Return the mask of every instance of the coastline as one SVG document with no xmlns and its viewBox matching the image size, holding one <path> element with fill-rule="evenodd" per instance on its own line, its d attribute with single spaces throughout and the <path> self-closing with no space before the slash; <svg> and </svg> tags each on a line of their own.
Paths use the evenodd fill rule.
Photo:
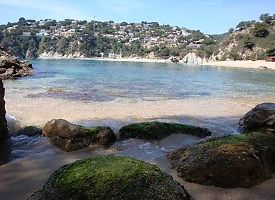
<svg viewBox="0 0 275 200">
<path fill-rule="evenodd" d="M 157 59 L 141 58 L 116 58 L 118 59 L 112 58 L 94 58 L 76 57 L 66 57 L 54 56 L 52 57 L 41 57 L 36 59 L 41 60 L 79 60 L 96 61 L 100 61 L 117 62 L 133 62 L 150 63 L 172 63 L 168 61 L 170 60 L 161 59 Z"/>
<path fill-rule="evenodd" d="M 259 60 L 255 61 L 249 60 L 245 60 L 247 61 L 211 61 L 205 62 L 201 64 L 194 64 L 190 63 L 190 65 L 199 66 L 210 66 L 227 67 L 234 68 L 253 69 L 260 69 L 271 70 L 275 70 L 275 62 L 267 62 L 264 60 Z M 152 59 L 148 58 L 116 58 L 118 59 L 110 58 L 92 58 L 72 57 L 62 57 L 56 56 L 58 57 L 52 56 L 54 57 L 47 57 L 37 58 L 40 60 L 84 60 L 97 61 L 118 62 L 129 62 L 150 63 L 173 63 L 168 59 L 160 59 L 156 58 Z M 177 64 L 185 66 L 185 65 L 189 65 L 189 63 L 184 63 L 180 62 L 178 63 L 174 63 L 172 64 Z"/>
<path fill-rule="evenodd" d="M 261 60 L 253 61 L 250 60 L 246 61 L 211 61 L 204 63 L 203 64 L 203 65 L 210 66 L 215 66 L 226 67 L 237 68 L 254 69 L 260 69 L 264 67 L 269 68 L 266 70 L 275 70 L 275 62 L 266 62 L 265 60 Z"/>
</svg>

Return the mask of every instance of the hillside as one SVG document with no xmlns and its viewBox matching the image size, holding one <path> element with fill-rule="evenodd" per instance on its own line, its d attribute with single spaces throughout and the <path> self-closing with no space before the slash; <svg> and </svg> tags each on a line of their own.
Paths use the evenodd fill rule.
<svg viewBox="0 0 275 200">
<path fill-rule="evenodd" d="M 25 58 L 50 57 L 63 57 L 67 58 L 90 57 L 110 57 L 114 58 L 121 57 L 135 57 L 158 58 L 166 58 L 170 56 L 184 57 L 187 53 L 191 52 L 195 49 L 201 47 L 203 41 L 207 40 L 209 44 L 216 42 L 199 31 L 194 31 L 175 26 L 165 25 L 161 25 L 156 22 L 126 23 L 128 22 L 116 23 L 112 21 L 107 22 L 93 21 L 88 22 L 68 19 L 63 21 L 58 21 L 49 19 L 37 21 L 20 18 L 18 22 L 14 23 L 10 23 L 0 26 L 0 45 L 14 54 L 19 57 Z"/>
<path fill-rule="evenodd" d="M 273 55 L 275 52 L 275 20 L 274 16 L 275 15 L 271 16 L 267 14 L 263 14 L 265 15 L 261 15 L 259 22 L 255 21 L 245 21 L 239 23 L 234 31 L 223 39 L 218 45 L 218 51 L 215 51 L 212 57 L 213 60 L 261 60 L 265 59 L 269 55 Z"/>
</svg>

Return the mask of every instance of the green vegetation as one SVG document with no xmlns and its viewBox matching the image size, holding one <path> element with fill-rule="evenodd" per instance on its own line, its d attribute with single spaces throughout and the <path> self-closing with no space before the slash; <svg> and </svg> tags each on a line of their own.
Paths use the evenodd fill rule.
<svg viewBox="0 0 275 200">
<path fill-rule="evenodd" d="M 147 122 L 132 124 L 122 127 L 119 131 L 119 136 L 121 140 L 125 139 L 134 138 L 150 140 L 161 140 L 167 137 L 172 134 L 189 134 L 200 137 L 205 137 L 211 135 L 211 133 L 209 130 L 184 124 L 168 123 L 153 121 L 155 122 Z"/>
<path fill-rule="evenodd" d="M 253 34 L 255 37 L 264 37 L 268 36 L 269 32 L 268 27 L 266 24 L 262 23 L 257 23 L 254 25 Z"/>
<path fill-rule="evenodd" d="M 213 54 L 215 56 L 219 55 L 218 59 L 221 60 L 231 59 L 232 60 L 254 60 L 265 59 L 268 55 L 272 55 L 272 49 L 275 49 L 275 24 L 274 22 L 275 18 L 269 14 L 264 14 L 259 17 L 262 22 L 250 21 L 244 22 L 240 22 L 237 26 L 234 32 L 224 37 L 219 43 L 216 48 L 220 51 L 214 51 Z"/>
<path fill-rule="evenodd" d="M 168 58 L 171 56 L 176 56 L 182 59 L 187 53 L 195 51 L 192 46 L 194 44 L 200 45 L 205 39 L 204 48 L 215 43 L 211 36 L 207 36 L 199 31 L 194 31 L 168 25 L 161 25 L 156 22 L 129 23 L 125 22 L 120 23 L 116 23 L 112 21 L 107 22 L 93 21 L 80 21 L 68 19 L 59 22 L 55 20 L 48 19 L 37 21 L 20 18 L 18 22 L 14 23 L 10 23 L 0 26 L 0 45 L 13 54 L 22 58 L 36 58 L 43 53 L 48 53 L 57 54 L 63 56 L 73 55 L 88 57 L 119 57 L 145 57 Z"/>
<path fill-rule="evenodd" d="M 94 200 L 104 200 L 108 199 L 119 200 L 124 200 L 131 199 L 136 200 L 140 199 L 149 200 L 187 200 L 192 199 L 185 190 L 168 175 L 155 166 L 144 162 L 124 157 L 116 157 L 110 156 L 108 157 L 95 157 L 75 162 L 75 163 L 65 166 L 58 170 L 49 178 L 48 182 L 44 185 L 43 189 L 35 193 L 30 199 L 42 200 L 47 199 L 55 200 L 60 199 L 83 200 L 81 199 Z"/>
</svg>

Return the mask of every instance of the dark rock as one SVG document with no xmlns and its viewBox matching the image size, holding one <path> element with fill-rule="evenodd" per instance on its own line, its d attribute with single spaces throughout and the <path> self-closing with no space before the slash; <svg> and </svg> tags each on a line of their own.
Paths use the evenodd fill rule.
<svg viewBox="0 0 275 200">
<path fill-rule="evenodd" d="M 205 185 L 229 188 L 236 188 L 241 187 L 248 188 L 260 184 L 267 179 L 271 178 L 271 174 L 275 172 L 275 134 L 269 133 L 253 133 L 249 134 L 244 134 L 217 139 L 212 139 L 208 141 L 200 143 L 196 146 L 183 149 L 174 152 L 168 155 L 168 159 L 171 159 L 172 167 L 176 169 L 180 177 L 186 181 Z"/>
<path fill-rule="evenodd" d="M 4 140 L 9 137 L 8 129 L 7 126 L 7 122 L 5 117 L 6 113 L 5 107 L 5 103 L 4 99 L 5 89 L 4 89 L 2 80 L 0 78 L 0 144 Z"/>
<path fill-rule="evenodd" d="M 42 135 L 42 129 L 34 126 L 29 126 L 24 128 L 18 132 L 17 131 L 17 135 L 25 135 L 30 137 L 38 135 Z"/>
<path fill-rule="evenodd" d="M 122 140 L 132 138 L 142 139 L 149 140 L 161 140 L 173 134 L 190 134 L 201 138 L 212 135 L 211 134 L 211 133 L 208 129 L 187 125 L 183 124 L 171 123 L 167 123 L 154 121 L 152 122 L 145 122 L 132 124 L 122 127 L 119 131 L 119 138 Z"/>
<path fill-rule="evenodd" d="M 49 138 L 52 144 L 56 146 L 65 151 L 73 151 L 85 148 L 93 144 L 101 145 L 105 147 L 110 145 L 114 143 L 116 139 L 115 135 L 111 128 L 107 127 L 95 127 L 87 128 L 79 125 L 73 124 L 65 120 L 61 119 L 52 120 L 46 124 L 42 131 L 43 135 Z"/>
<path fill-rule="evenodd" d="M 97 144 L 98 144 L 102 146 L 109 146 L 113 144 L 116 140 L 116 136 L 113 132 L 111 128 L 107 127 L 101 127 L 101 129 L 97 136 Z"/>
<path fill-rule="evenodd" d="M 47 199 L 56 200 L 64 199 L 77 200 L 131 200 L 188 200 L 192 199 L 185 189 L 178 183 L 174 181 L 172 177 L 163 172 L 156 166 L 140 161 L 129 158 L 109 156 L 110 157 L 100 156 L 91 158 L 75 162 L 73 164 L 67 165 L 56 171 L 49 179 L 42 189 L 31 196 L 28 200 L 43 200 Z"/>
<path fill-rule="evenodd" d="M 243 132 L 255 131 L 260 130 L 275 132 L 275 103 L 265 103 L 258 105 L 250 111 L 240 120 L 239 124 Z"/>
<path fill-rule="evenodd" d="M 30 61 L 19 61 L 19 60 L 3 50 L 3 48 L 0 48 L 0 79 L 10 79 L 19 77 L 30 76 L 32 73 L 32 65 L 28 62 Z"/>
</svg>

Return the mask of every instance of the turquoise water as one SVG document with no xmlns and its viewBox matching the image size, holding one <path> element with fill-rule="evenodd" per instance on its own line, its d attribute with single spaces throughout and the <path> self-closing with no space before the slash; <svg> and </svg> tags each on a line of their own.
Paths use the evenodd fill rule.
<svg viewBox="0 0 275 200">
<path fill-rule="evenodd" d="M 203 100 L 210 102 L 214 99 L 228 100 L 230 109 L 236 110 L 236 104 L 244 103 L 248 99 L 260 102 L 275 99 L 275 72 L 250 69 L 228 68 L 224 68 L 212 66 L 191 66 L 170 64 L 148 63 L 113 62 L 87 61 L 73 60 L 33 60 L 34 67 L 33 76 L 12 80 L 5 81 L 6 93 L 7 102 L 12 101 L 17 103 L 26 102 L 26 99 L 39 98 L 43 99 L 39 103 L 34 105 L 39 107 L 45 97 L 56 99 L 65 99 L 84 102 L 96 102 L 129 101 L 127 102 L 183 99 L 189 101 L 195 104 Z M 169 151 L 198 141 L 188 135 L 183 138 L 174 138 L 158 145 L 134 140 L 124 141 L 115 145 L 121 150 L 117 155 L 128 155 L 145 161 L 163 156 Z M 238 128 L 237 124 L 240 116 L 235 116 L 231 113 L 223 113 L 224 102 L 220 105 L 212 104 L 208 107 L 205 105 L 205 118 L 198 119 L 188 118 L 188 116 L 179 116 L 171 117 L 177 122 L 188 123 L 205 127 L 215 130 L 215 134 L 233 134 L 238 132 Z M 34 137 L 20 136 L 14 136 L 11 140 L 10 153 L 6 159 L 9 160 L 20 159 L 28 156 L 49 154 L 50 155 L 55 154 L 54 148 L 48 143 L 46 139 L 39 136 Z M 230 114 L 234 117 L 216 117 L 212 118 L 207 116 L 208 111 L 214 109 L 213 106 L 218 108 L 217 111 L 222 112 L 224 116 Z M 32 109 L 31 100 L 28 106 L 31 112 L 37 112 L 37 109 Z M 163 116 L 155 116 L 159 119 L 167 119 Z M 184 115 L 185 108 L 180 112 Z M 111 121 L 108 125 L 113 128 Z M 230 102 L 235 102 L 232 106 Z M 162 108 L 162 102 L 159 107 Z"/>
<path fill-rule="evenodd" d="M 34 75 L 31 77 L 19 79 L 15 81 L 6 81 L 6 87 L 16 92 L 21 92 L 28 91 L 27 98 L 38 98 L 45 97 L 58 98 L 91 102 L 96 101 L 130 100 L 130 101 L 168 99 L 207 98 L 240 98 L 244 97 L 259 98 L 269 96 L 273 96 L 275 92 L 275 72 L 251 69 L 226 68 L 207 66 L 192 66 L 168 64 L 150 63 L 109 62 L 97 61 L 68 60 L 33 60 L 34 71 Z M 62 92 L 48 92 L 50 88 L 58 89 Z"/>
</svg>

